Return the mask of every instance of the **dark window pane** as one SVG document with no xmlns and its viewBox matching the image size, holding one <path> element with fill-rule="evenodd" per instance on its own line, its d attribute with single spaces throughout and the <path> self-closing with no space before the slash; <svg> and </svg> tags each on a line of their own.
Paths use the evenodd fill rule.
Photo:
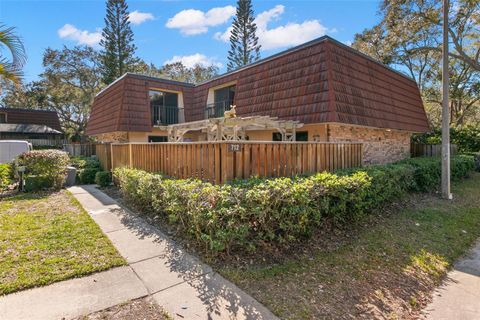
<svg viewBox="0 0 480 320">
<path fill-rule="evenodd" d="M 148 142 L 168 142 L 168 140 L 167 136 L 148 136 Z"/>
<path fill-rule="evenodd" d="M 282 141 L 282 135 L 278 132 L 274 132 L 272 136 L 272 141 Z"/>
<path fill-rule="evenodd" d="M 178 123 L 178 93 L 164 92 L 151 90 L 149 93 L 151 110 L 152 120 L 152 125 L 165 125 Z"/>
<path fill-rule="evenodd" d="M 164 99 L 165 103 L 163 103 L 167 106 L 176 107 L 178 107 L 178 95 L 175 93 L 164 93 L 165 101 Z"/>
<path fill-rule="evenodd" d="M 308 132 L 306 131 L 304 132 L 297 132 L 296 135 L 296 141 L 308 141 Z"/>
<path fill-rule="evenodd" d="M 308 141 L 308 132 L 306 131 L 304 132 L 296 132 L 296 141 Z M 280 133 L 278 132 L 274 132 L 272 135 L 272 141 L 282 141 L 282 137 Z"/>
<path fill-rule="evenodd" d="M 4 113 L 0 113 L 0 123 L 6 123 L 6 114 Z"/>
<path fill-rule="evenodd" d="M 150 91 L 149 93 L 151 105 L 164 105 L 164 94 L 163 92 L 155 91 Z"/>
</svg>

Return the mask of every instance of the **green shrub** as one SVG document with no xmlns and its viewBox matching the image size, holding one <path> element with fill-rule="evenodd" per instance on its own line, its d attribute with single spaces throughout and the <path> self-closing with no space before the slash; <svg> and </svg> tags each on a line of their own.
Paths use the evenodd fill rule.
<svg viewBox="0 0 480 320">
<path fill-rule="evenodd" d="M 79 173 L 79 178 L 81 183 L 84 184 L 91 184 L 95 183 L 95 177 L 97 172 L 99 172 L 99 170 L 95 168 L 85 168 L 87 169 L 80 170 Z"/>
<path fill-rule="evenodd" d="M 96 172 L 95 179 L 95 183 L 98 185 L 102 187 L 106 187 L 110 185 L 112 180 L 111 177 L 111 173 L 107 171 L 98 171 L 100 172 Z"/>
<path fill-rule="evenodd" d="M 304 177 L 262 179 L 254 178 L 223 185 L 215 185 L 191 179 L 183 180 L 167 179 L 159 175 L 135 169 L 119 168 L 114 170 L 113 179 L 119 186 L 124 196 L 125 201 L 145 213 L 157 217 L 163 217 L 183 234 L 192 239 L 202 248 L 212 254 L 229 253 L 240 250 L 254 250 L 259 247 L 289 243 L 306 239 L 326 222 L 331 222 L 337 225 L 360 218 L 373 209 L 411 191 L 436 189 L 440 181 L 440 173 L 439 158 L 420 158 L 406 160 L 396 164 L 355 169 L 343 170 L 336 173 L 319 173 Z M 459 156 L 452 158 L 452 178 L 457 179 L 465 177 L 473 169 L 473 157 Z"/>
<path fill-rule="evenodd" d="M 79 156 L 75 156 L 70 158 L 71 165 L 77 168 L 77 174 L 76 179 L 77 183 L 87 184 L 91 184 L 95 183 L 95 177 L 96 173 L 102 171 L 101 166 L 99 160 L 95 158 Z"/>
<path fill-rule="evenodd" d="M 25 177 L 25 181 L 24 188 L 26 192 L 32 192 L 50 188 L 52 187 L 51 182 L 51 178 L 46 176 L 36 175 L 29 175 Z"/>
<path fill-rule="evenodd" d="M 441 157 L 420 157 L 418 158 L 413 158 L 402 161 L 401 163 L 409 165 L 414 168 L 415 185 L 412 189 L 419 191 L 427 191 L 436 189 L 441 181 Z M 475 164 L 472 156 L 461 155 L 451 157 L 451 178 L 454 180 L 458 180 L 467 176 L 474 168 Z"/>
<path fill-rule="evenodd" d="M 0 164 L 0 190 L 4 189 L 10 185 L 14 182 L 13 171 L 13 165 L 11 164 Z"/>
<path fill-rule="evenodd" d="M 75 156 L 70 158 L 71 165 L 76 168 L 79 169 L 92 168 L 96 168 L 100 170 L 101 166 L 99 160 L 96 158 L 87 157 L 79 156 Z"/>
<path fill-rule="evenodd" d="M 451 128 L 450 131 L 451 143 L 457 145 L 460 152 L 476 152 L 480 151 L 480 126 L 467 125 L 462 127 L 456 128 Z M 431 132 L 423 134 L 413 136 L 412 141 L 421 143 L 434 144 L 441 144 L 441 128 L 436 128 Z"/>
<path fill-rule="evenodd" d="M 22 154 L 18 158 L 19 165 L 26 167 L 26 176 L 32 175 L 45 177 L 49 182 L 49 187 L 54 187 L 58 189 L 62 187 L 65 177 L 65 170 L 69 162 L 69 158 L 66 152 L 58 150 L 34 150 Z"/>
</svg>

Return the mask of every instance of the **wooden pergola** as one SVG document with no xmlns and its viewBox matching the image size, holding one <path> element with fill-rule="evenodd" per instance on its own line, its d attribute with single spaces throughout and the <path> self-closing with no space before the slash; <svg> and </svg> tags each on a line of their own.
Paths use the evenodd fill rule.
<svg viewBox="0 0 480 320">
<path fill-rule="evenodd" d="M 283 141 L 295 141 L 295 134 L 297 129 L 304 125 L 298 121 L 288 120 L 280 120 L 276 117 L 262 116 L 251 116 L 249 117 L 230 117 L 215 118 L 178 124 L 174 124 L 167 126 L 168 138 L 168 142 L 183 142 L 185 134 L 196 131 L 206 133 L 207 141 L 245 141 L 247 136 L 247 131 L 258 130 L 275 130 L 280 133 Z"/>
</svg>

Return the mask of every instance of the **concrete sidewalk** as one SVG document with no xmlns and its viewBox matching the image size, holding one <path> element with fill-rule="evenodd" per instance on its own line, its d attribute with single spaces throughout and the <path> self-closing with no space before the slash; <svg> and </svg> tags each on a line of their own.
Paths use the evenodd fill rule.
<svg viewBox="0 0 480 320">
<path fill-rule="evenodd" d="M 1 320 L 14 319 L 67 319 L 107 308 L 127 300 L 149 295 L 172 316 L 177 319 L 277 319 L 271 312 L 258 302 L 194 257 L 188 254 L 156 228 L 147 223 L 135 214 L 122 207 L 115 201 L 92 185 L 70 187 L 69 191 L 73 194 L 106 234 L 120 253 L 127 261 L 129 266 L 110 270 L 83 278 L 64 281 L 48 286 L 19 292 L 0 298 L 0 315 Z"/>
<path fill-rule="evenodd" d="M 475 247 L 471 249 L 468 255 L 454 264 L 454 269 L 448 273 L 447 279 L 442 286 L 435 290 L 433 300 L 424 311 L 426 319 L 437 320 L 451 320 L 455 319 L 468 320 L 480 319 L 480 241 L 478 241 Z"/>
</svg>

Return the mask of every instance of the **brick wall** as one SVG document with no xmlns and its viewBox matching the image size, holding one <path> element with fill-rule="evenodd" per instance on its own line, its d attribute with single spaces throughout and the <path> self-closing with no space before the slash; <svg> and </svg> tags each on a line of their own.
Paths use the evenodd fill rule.
<svg viewBox="0 0 480 320">
<path fill-rule="evenodd" d="M 369 128 L 344 125 L 328 124 L 328 141 L 333 142 L 363 142 L 363 160 L 365 165 L 390 163 L 410 157 L 410 141 L 411 133 L 403 131 Z"/>
</svg>

